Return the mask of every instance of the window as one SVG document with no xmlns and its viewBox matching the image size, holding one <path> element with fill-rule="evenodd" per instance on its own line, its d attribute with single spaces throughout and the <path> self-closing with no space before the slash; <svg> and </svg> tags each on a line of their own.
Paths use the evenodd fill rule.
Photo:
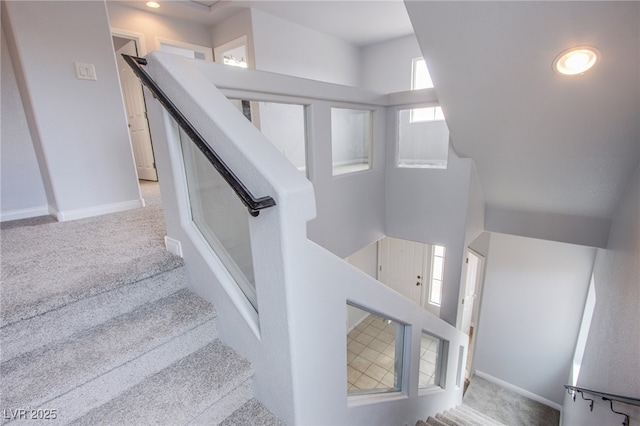
<svg viewBox="0 0 640 426">
<path fill-rule="evenodd" d="M 347 303 L 347 386 L 349 395 L 367 394 L 400 391 L 402 387 L 402 368 L 405 325 L 367 311 Z"/>
<path fill-rule="evenodd" d="M 412 83 L 411 87 L 413 91 L 414 90 L 429 88 L 433 88 L 434 86 L 432 81 L 424 59 L 420 57 L 421 58 L 414 58 L 412 61 Z"/>
<path fill-rule="evenodd" d="M 440 107 L 436 106 L 423 108 L 399 110 L 397 118 L 398 132 L 397 166 L 405 168 L 447 168 L 449 140 L 449 131 Z"/>
<path fill-rule="evenodd" d="M 445 247 L 434 245 L 432 253 L 432 259 L 431 276 L 429 294 L 429 303 L 439 306 L 441 305 L 442 290 L 445 254 Z"/>
<path fill-rule="evenodd" d="M 305 105 L 283 103 L 267 102 L 248 100 L 230 99 L 230 100 L 293 165 L 303 173 L 307 173 Z"/>
<path fill-rule="evenodd" d="M 421 122 L 435 122 L 440 121 L 444 122 L 445 118 L 441 107 L 437 106 L 438 107 L 433 107 L 417 108 L 411 109 L 411 116 L 410 123 Z"/>
<path fill-rule="evenodd" d="M 217 63 L 244 68 L 248 68 L 247 41 L 247 36 L 243 36 L 222 45 L 214 48 L 215 59 Z"/>
<path fill-rule="evenodd" d="M 419 380 L 419 388 L 425 388 L 435 386 L 441 386 L 442 381 L 441 379 L 442 365 L 444 358 L 444 350 L 447 342 L 424 331 L 421 336 L 420 353 Z"/>
<path fill-rule="evenodd" d="M 372 111 L 338 108 L 331 108 L 332 159 L 333 171 L 334 176 L 357 171 L 371 169 L 371 163 L 372 131 Z"/>
</svg>

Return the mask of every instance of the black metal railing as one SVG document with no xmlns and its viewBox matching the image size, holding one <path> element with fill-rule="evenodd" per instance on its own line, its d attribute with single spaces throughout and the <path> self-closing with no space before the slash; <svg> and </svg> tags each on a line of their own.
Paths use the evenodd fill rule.
<svg viewBox="0 0 640 426">
<path fill-rule="evenodd" d="M 610 410 L 614 413 L 624 416 L 625 420 L 621 423 L 625 426 L 629 426 L 629 415 L 615 410 L 613 408 L 613 403 L 614 401 L 636 406 L 640 406 L 640 399 L 625 396 L 617 395 L 569 385 L 564 385 L 570 395 L 573 391 L 573 399 L 575 402 L 576 396 L 579 393 L 582 399 L 590 402 L 590 411 L 593 411 L 594 400 L 590 398 L 585 398 L 584 393 L 586 393 L 592 396 L 599 397 L 610 403 Z"/>
<path fill-rule="evenodd" d="M 258 198 L 254 197 L 241 181 L 217 154 L 156 83 L 142 67 L 147 64 L 146 59 L 123 54 L 124 59 L 145 86 L 151 91 L 154 96 L 164 107 L 200 150 L 228 184 L 230 185 L 242 202 L 247 208 L 250 214 L 255 217 L 259 215 L 260 210 L 277 205 L 275 201 L 272 197 L 268 196 Z"/>
</svg>

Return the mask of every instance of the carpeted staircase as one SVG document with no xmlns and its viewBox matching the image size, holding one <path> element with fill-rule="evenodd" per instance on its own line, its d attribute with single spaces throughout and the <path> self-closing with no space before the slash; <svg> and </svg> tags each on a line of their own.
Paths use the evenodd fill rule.
<svg viewBox="0 0 640 426">
<path fill-rule="evenodd" d="M 450 410 L 438 414 L 434 417 L 430 417 L 425 421 L 418 421 L 415 426 L 501 426 L 506 426 L 501 423 L 466 405 L 461 405 Z"/>
<path fill-rule="evenodd" d="M 20 295 L 20 288 L 3 288 L 30 281 L 28 267 L 37 268 L 37 264 L 19 261 L 20 242 L 30 234 L 42 236 L 38 244 L 47 245 L 47 235 L 68 232 L 73 235 L 74 227 L 99 228 L 102 244 L 110 238 L 100 222 L 113 220 L 107 216 L 74 223 L 56 223 L 2 231 L 3 321 L 0 331 L 1 353 L 0 376 L 0 424 L 161 425 L 201 424 L 206 425 L 280 425 L 280 421 L 252 396 L 252 366 L 219 340 L 214 306 L 186 289 L 187 280 L 182 260 L 166 253 L 160 244 L 156 254 L 144 253 L 144 262 L 132 254 L 123 262 L 121 246 L 115 270 L 126 270 L 131 279 L 116 274 L 104 273 L 105 264 L 112 257 L 93 259 L 93 269 L 102 270 L 92 282 L 84 286 L 63 283 L 46 301 L 37 295 Z M 141 212 L 129 212 L 116 218 L 119 227 L 127 227 L 127 221 Z M 91 253 L 77 253 L 84 263 L 90 262 Z M 63 279 L 58 276 L 39 284 L 43 287 Z M 14 309 L 5 302 L 20 299 L 19 307 Z M 145 226 L 138 220 L 132 220 L 132 227 Z M 68 267 L 69 280 L 78 279 Z M 65 288 L 71 289 L 72 297 L 64 293 Z M 61 260 L 47 259 L 43 263 Z"/>
</svg>

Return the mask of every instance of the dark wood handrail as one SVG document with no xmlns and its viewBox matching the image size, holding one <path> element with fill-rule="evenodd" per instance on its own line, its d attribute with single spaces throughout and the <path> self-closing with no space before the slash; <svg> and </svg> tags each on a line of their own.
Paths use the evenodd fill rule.
<svg viewBox="0 0 640 426">
<path fill-rule="evenodd" d="M 144 85 L 151 91 L 155 98 L 159 101 L 205 156 L 226 182 L 230 185 L 242 202 L 247 208 L 251 216 L 258 217 L 260 210 L 277 205 L 275 201 L 272 197 L 268 196 L 257 198 L 253 195 L 186 118 L 178 109 L 158 85 L 142 67 L 147 64 L 146 59 L 123 54 L 124 59 Z"/>
</svg>

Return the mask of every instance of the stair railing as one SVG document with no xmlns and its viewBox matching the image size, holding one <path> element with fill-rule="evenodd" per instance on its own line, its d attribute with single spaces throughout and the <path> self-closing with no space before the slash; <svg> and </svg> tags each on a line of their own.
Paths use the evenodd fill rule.
<svg viewBox="0 0 640 426">
<path fill-rule="evenodd" d="M 223 178 L 231 187 L 243 203 L 248 209 L 251 216 L 255 217 L 259 215 L 260 210 L 277 205 L 273 197 L 267 196 L 256 198 L 217 154 L 194 127 L 178 109 L 162 90 L 142 67 L 147 64 L 146 59 L 123 54 L 124 59 L 141 81 L 152 93 L 166 109 L 219 173 Z"/>
<path fill-rule="evenodd" d="M 629 415 L 615 410 L 613 408 L 613 403 L 614 401 L 636 406 L 640 406 L 640 399 L 624 396 L 612 394 L 575 386 L 569 385 L 563 385 L 572 396 L 575 403 L 576 395 L 578 392 L 584 400 L 590 401 L 590 411 L 593 411 L 594 400 L 584 397 L 584 392 L 596 397 L 600 397 L 605 401 L 609 401 L 610 405 L 610 410 L 614 413 L 624 416 L 624 420 L 621 425 L 629 426 Z"/>
</svg>

